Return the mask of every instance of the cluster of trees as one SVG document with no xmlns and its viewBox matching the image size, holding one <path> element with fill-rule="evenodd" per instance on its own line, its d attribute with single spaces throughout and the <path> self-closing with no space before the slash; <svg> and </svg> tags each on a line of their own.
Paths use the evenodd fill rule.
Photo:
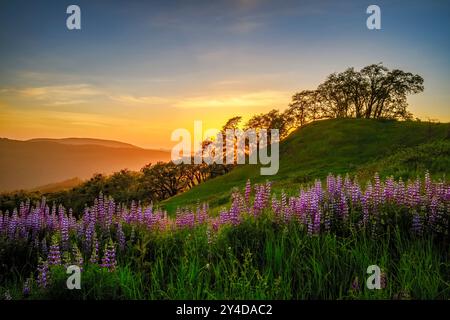
<svg viewBox="0 0 450 320">
<path fill-rule="evenodd" d="M 350 117 L 359 118 L 412 119 L 412 115 L 407 109 L 408 105 L 407 100 L 407 95 L 421 93 L 424 89 L 422 76 L 396 69 L 390 70 L 381 64 L 372 64 L 357 71 L 353 68 L 349 68 L 343 72 L 330 74 L 327 79 L 314 90 L 304 90 L 293 95 L 292 100 L 287 109 L 283 112 L 274 109 L 265 114 L 260 114 L 253 117 L 246 123 L 246 128 L 255 128 L 253 127 L 279 129 L 281 138 L 285 137 L 293 130 L 309 122 L 321 119 Z"/>
<path fill-rule="evenodd" d="M 407 95 L 423 91 L 423 77 L 396 69 L 390 70 L 381 64 L 374 64 L 357 71 L 352 67 L 340 73 L 333 73 L 315 90 L 305 90 L 293 95 L 291 103 L 284 112 L 274 109 L 264 114 L 255 115 L 245 123 L 243 130 L 278 129 L 281 140 L 285 138 L 291 131 L 318 119 L 347 117 L 366 118 L 408 119 L 413 116 L 407 109 Z M 173 196 L 209 179 L 229 172 L 235 166 L 231 164 L 179 164 L 159 162 L 155 164 L 148 164 L 138 172 L 123 170 L 110 176 L 96 175 L 88 181 L 69 191 L 64 191 L 48 195 L 48 200 L 63 204 L 78 212 L 101 192 L 113 196 L 118 202 L 127 203 L 134 199 L 146 201 L 160 201 Z M 10 209 L 16 207 L 20 201 L 29 198 L 36 200 L 41 196 L 37 193 L 31 194 L 22 192 L 14 194 L 0 196 L 0 209 Z M 224 143 L 223 154 L 225 157 L 226 129 L 239 129 L 242 117 L 236 116 L 227 121 L 221 131 Z M 208 138 L 201 144 L 206 148 L 213 140 Z"/>
</svg>

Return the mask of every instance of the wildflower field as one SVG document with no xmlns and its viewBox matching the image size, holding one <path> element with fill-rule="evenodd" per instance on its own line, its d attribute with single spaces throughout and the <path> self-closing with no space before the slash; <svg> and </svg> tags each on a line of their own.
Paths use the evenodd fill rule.
<svg viewBox="0 0 450 320">
<path fill-rule="evenodd" d="M 382 182 L 377 174 L 365 186 L 350 178 L 330 175 L 323 182 L 318 180 L 301 188 L 294 194 L 273 194 L 270 182 L 251 185 L 251 181 L 233 192 L 231 205 L 214 214 L 206 204 L 198 204 L 192 209 L 179 209 L 172 217 L 160 208 L 134 203 L 127 207 L 102 194 L 83 212 L 75 212 L 60 205 L 46 203 L 45 198 L 36 204 L 22 203 L 17 210 L 0 213 L 0 294 L 7 299 L 450 299 L 450 233 L 450 185 L 443 180 L 432 181 L 429 175 L 405 182 L 388 178 Z M 366 268 L 377 264 L 382 270 L 382 289 L 370 291 L 366 286 Z M 81 267 L 81 290 L 68 290 L 66 268 L 69 264 Z"/>
</svg>

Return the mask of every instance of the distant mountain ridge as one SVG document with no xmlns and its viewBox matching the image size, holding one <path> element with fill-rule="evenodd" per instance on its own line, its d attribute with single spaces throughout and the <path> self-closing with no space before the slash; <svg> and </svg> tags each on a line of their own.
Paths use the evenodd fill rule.
<svg viewBox="0 0 450 320">
<path fill-rule="evenodd" d="M 113 140 L 109 140 L 90 138 L 80 138 L 72 137 L 70 138 L 62 138 L 58 139 L 52 138 L 36 138 L 28 140 L 25 140 L 25 142 L 52 142 L 71 145 L 98 145 L 107 147 L 120 148 L 134 148 L 143 149 L 131 144 Z"/>
<path fill-rule="evenodd" d="M 109 174 L 124 169 L 139 170 L 148 163 L 165 162 L 170 160 L 170 151 L 145 149 L 122 142 L 97 139 L 76 138 L 58 139 L 34 139 L 26 141 L 13 140 L 5 138 L 0 138 L 0 192 L 12 191 L 24 189 L 33 189 L 37 187 L 61 182 L 76 177 L 80 179 L 86 179 L 97 173 Z"/>
<path fill-rule="evenodd" d="M 59 182 L 47 184 L 47 185 L 40 186 L 27 190 L 29 192 L 39 192 L 42 194 L 48 193 L 57 192 L 65 190 L 68 190 L 79 185 L 84 181 L 76 177 L 74 178 Z"/>
</svg>

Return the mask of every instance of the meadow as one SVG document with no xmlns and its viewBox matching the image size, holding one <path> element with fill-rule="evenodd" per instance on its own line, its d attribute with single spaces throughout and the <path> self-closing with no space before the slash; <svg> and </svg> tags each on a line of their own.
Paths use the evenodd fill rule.
<svg viewBox="0 0 450 320">
<path fill-rule="evenodd" d="M 159 208 L 134 202 L 128 207 L 115 202 L 111 197 L 100 195 L 78 220 L 70 209 L 45 203 L 45 199 L 35 204 L 23 203 L 12 214 L 2 213 L 0 221 L 1 295 L 8 299 L 450 299 L 449 231 L 450 227 L 450 185 L 442 179 L 433 179 L 428 173 L 423 177 L 406 181 L 390 178 L 381 180 L 377 173 L 366 185 L 348 177 L 328 175 L 324 183 L 319 179 L 298 189 L 296 195 L 274 194 L 271 182 L 247 183 L 233 190 L 231 204 L 213 213 L 206 203 L 199 203 L 192 209 L 178 209 L 174 216 Z M 366 286 L 366 268 L 376 264 L 382 269 L 382 289 L 369 290 Z M 66 286 L 66 266 L 74 264 L 82 268 L 80 290 L 68 290 Z"/>
<path fill-rule="evenodd" d="M 277 174 L 268 178 L 273 182 L 273 189 L 278 195 L 283 191 L 289 194 L 296 194 L 304 184 L 313 183 L 315 179 L 319 179 L 324 183 L 329 173 L 358 177 L 359 181 L 364 184 L 373 177 L 376 171 L 383 179 L 392 176 L 396 179 L 402 178 L 404 181 L 422 176 L 428 171 L 434 179 L 448 179 L 450 172 L 450 124 L 415 121 L 401 121 L 382 119 L 366 119 L 340 118 L 317 121 L 307 124 L 296 130 L 280 142 L 280 166 Z M 170 213 L 174 213 L 178 207 L 195 206 L 197 201 L 209 203 L 212 210 L 219 211 L 221 206 L 231 204 L 231 190 L 236 186 L 245 184 L 248 179 L 256 183 L 263 183 L 268 177 L 260 175 L 259 165 L 240 165 L 227 174 L 206 181 L 193 188 L 161 202 L 162 206 Z"/>
</svg>

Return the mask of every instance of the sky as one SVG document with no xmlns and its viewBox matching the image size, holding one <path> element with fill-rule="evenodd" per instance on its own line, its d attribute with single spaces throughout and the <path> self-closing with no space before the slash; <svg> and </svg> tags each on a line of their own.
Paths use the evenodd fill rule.
<svg viewBox="0 0 450 320">
<path fill-rule="evenodd" d="M 304 89 L 313 89 L 331 73 L 343 71 L 349 67 L 361 68 L 369 64 L 382 62 L 385 66 L 419 74 L 424 78 L 425 92 L 409 97 L 410 109 L 418 118 L 450 122 L 450 36 L 450 1 L 271 1 L 267 0 L 179 1 L 105 1 L 96 0 L 46 1 L 0 0 L 0 136 L 14 139 L 84 137 L 118 140 L 149 148 L 169 148 L 177 143 L 170 140 L 171 132 L 179 127 L 193 131 L 194 120 L 203 120 L 203 129 L 220 128 L 228 118 L 239 114 L 246 120 L 252 115 L 276 108 L 282 110 L 287 107 L 293 94 Z M 66 26 L 66 8 L 73 3 L 81 8 L 81 30 L 68 30 Z M 370 30 L 366 27 L 367 7 L 376 3 L 381 9 L 381 30 Z"/>
</svg>

